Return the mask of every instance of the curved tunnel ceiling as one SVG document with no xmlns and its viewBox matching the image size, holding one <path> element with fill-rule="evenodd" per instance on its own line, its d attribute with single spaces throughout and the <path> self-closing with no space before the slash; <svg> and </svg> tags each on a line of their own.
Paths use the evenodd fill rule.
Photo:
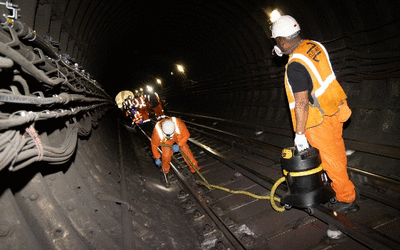
<svg viewBox="0 0 400 250">
<path fill-rule="evenodd" d="M 399 10 L 399 5 L 397 0 L 335 1 L 324 0 L 320 1 L 267 1 L 255 0 L 207 1 L 203 0 L 162 2 L 156 1 L 121 1 L 65 0 L 31 1 L 13 0 L 13 4 L 19 4 L 21 20 L 35 29 L 38 35 L 50 35 L 54 42 L 59 42 L 58 53 L 67 53 L 96 78 L 110 94 L 114 95 L 126 88 L 131 88 L 155 76 L 166 77 L 170 74 L 174 64 L 179 62 L 185 64 L 193 79 L 200 78 L 206 75 L 246 68 L 248 70 L 255 67 L 269 67 L 273 58 L 270 52 L 273 46 L 270 34 L 267 12 L 278 7 L 283 13 L 294 16 L 301 25 L 303 37 L 321 41 L 331 50 L 346 48 L 355 49 L 358 53 L 369 52 L 384 53 L 388 51 L 396 51 L 395 42 L 390 40 L 399 30 L 399 20 L 396 14 Z"/>
</svg>

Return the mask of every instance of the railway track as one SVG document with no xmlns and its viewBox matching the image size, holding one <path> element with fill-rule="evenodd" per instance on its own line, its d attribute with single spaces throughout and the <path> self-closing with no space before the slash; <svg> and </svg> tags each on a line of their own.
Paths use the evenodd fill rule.
<svg viewBox="0 0 400 250">
<path fill-rule="evenodd" d="M 281 213 L 274 210 L 271 206 L 269 200 L 257 199 L 247 195 L 235 194 L 216 189 L 209 189 L 195 182 L 201 178 L 190 173 L 181 155 L 175 153 L 172 165 L 175 179 L 172 179 L 172 185 L 179 185 L 181 189 L 178 200 L 196 229 L 204 238 L 203 245 L 204 249 L 388 249 L 400 249 L 400 213 L 398 205 L 398 181 L 355 169 L 350 169 L 352 178 L 356 179 L 355 183 L 359 194 L 358 201 L 360 208 L 358 212 L 346 215 L 334 213 L 328 204 L 321 205 L 312 209 L 312 213 L 296 209 L 287 210 Z M 274 183 L 282 176 L 280 162 L 281 147 L 263 143 L 186 120 L 184 120 L 191 134 L 190 146 L 201 168 L 200 172 L 208 182 L 232 190 L 242 190 L 262 196 L 268 195 Z M 333 225 L 346 235 L 343 239 L 335 241 L 330 240 L 325 236 L 329 225 Z M 287 190 L 283 183 L 276 192 L 278 196 L 282 196 Z M 149 139 L 152 131 L 142 130 Z M 384 192 L 380 191 L 378 187 L 385 187 L 388 191 Z"/>
</svg>

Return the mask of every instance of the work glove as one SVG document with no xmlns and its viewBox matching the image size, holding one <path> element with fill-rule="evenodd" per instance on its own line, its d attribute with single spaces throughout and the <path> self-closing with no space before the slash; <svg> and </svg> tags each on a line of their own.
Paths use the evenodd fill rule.
<svg viewBox="0 0 400 250">
<path fill-rule="evenodd" d="M 155 159 L 155 163 L 157 166 L 161 166 L 161 162 L 162 163 L 160 159 L 158 158 L 159 159 Z"/>
<path fill-rule="evenodd" d="M 179 149 L 179 145 L 175 144 L 172 146 L 173 153 L 174 152 L 178 152 L 180 148 Z"/>
<path fill-rule="evenodd" d="M 300 134 L 296 134 L 295 137 L 294 142 L 295 146 L 299 152 L 300 152 L 309 148 L 309 145 L 305 135 L 304 134 L 298 135 Z"/>
</svg>

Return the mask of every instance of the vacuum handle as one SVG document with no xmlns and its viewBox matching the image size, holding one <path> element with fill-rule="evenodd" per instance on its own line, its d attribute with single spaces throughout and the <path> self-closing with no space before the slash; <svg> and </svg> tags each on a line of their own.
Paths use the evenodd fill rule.
<svg viewBox="0 0 400 250">
<path fill-rule="evenodd" d="M 303 160 L 306 158 L 310 158 L 308 157 L 314 156 L 318 154 L 319 154 L 319 150 L 315 148 L 310 146 L 311 147 L 307 149 L 300 152 L 297 151 L 297 150 L 296 148 L 296 153 L 295 154 L 301 157 L 302 161 Z"/>
</svg>

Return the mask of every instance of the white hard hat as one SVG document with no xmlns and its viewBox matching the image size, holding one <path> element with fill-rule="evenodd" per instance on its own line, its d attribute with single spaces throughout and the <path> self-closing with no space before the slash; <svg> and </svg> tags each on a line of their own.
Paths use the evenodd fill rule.
<svg viewBox="0 0 400 250">
<path fill-rule="evenodd" d="M 299 31 L 300 31 L 300 26 L 294 18 L 288 15 L 286 15 L 279 17 L 274 23 L 273 21 L 271 32 L 272 30 L 272 38 L 281 37 L 287 37 L 292 35 Z"/>
<path fill-rule="evenodd" d="M 174 122 L 168 119 L 167 119 L 163 121 L 161 125 L 161 128 L 164 134 L 168 136 L 174 134 L 175 130 L 175 126 Z"/>
</svg>

